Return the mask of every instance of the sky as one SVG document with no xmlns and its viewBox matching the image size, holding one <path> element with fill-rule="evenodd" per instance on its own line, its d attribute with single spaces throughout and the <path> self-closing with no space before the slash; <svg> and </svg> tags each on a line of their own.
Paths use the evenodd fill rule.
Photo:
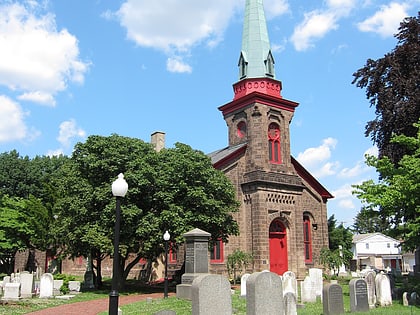
<svg viewBox="0 0 420 315">
<path fill-rule="evenodd" d="M 238 70 L 245 0 L 158 0 L 70 0 L 25 0 L 20 1 L 0 0 L 0 153 L 17 150 L 21 156 L 71 154 L 75 144 L 84 141 L 91 135 L 108 136 L 112 134 L 139 138 L 148 142 L 153 131 L 166 132 L 166 147 L 172 147 L 178 141 L 209 154 L 228 145 L 227 126 L 218 107 L 233 100 L 233 84 L 238 81 Z M 400 23 L 405 17 L 417 15 L 420 0 L 264 0 L 270 42 L 275 62 L 276 79 L 283 83 L 282 97 L 299 103 L 290 127 L 292 155 L 306 167 L 335 198 L 328 202 L 328 216 L 334 215 L 338 222 L 350 227 L 362 204 L 352 195 L 352 185 L 377 177 L 375 170 L 367 167 L 363 155 L 377 152 L 371 140 L 364 135 L 366 122 L 376 117 L 363 90 L 352 84 L 353 73 L 364 66 L 367 60 L 381 58 L 398 44 L 395 38 Z"/>
</svg>

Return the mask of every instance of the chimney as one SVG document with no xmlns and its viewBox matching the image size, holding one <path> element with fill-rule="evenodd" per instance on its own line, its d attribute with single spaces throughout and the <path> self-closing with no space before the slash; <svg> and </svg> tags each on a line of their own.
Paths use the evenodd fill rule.
<svg viewBox="0 0 420 315">
<path fill-rule="evenodd" d="M 156 152 L 158 152 L 162 149 L 165 148 L 165 132 L 155 131 L 157 132 L 152 133 L 151 136 L 151 142 L 152 144 L 155 148 Z"/>
</svg>

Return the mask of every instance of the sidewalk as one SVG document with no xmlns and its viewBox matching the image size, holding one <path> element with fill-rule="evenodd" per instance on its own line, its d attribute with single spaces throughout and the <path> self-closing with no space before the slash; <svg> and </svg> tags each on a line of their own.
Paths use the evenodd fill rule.
<svg viewBox="0 0 420 315">
<path fill-rule="evenodd" d="M 96 315 L 101 312 L 108 310 L 109 304 L 109 298 L 102 298 L 100 299 L 87 301 L 67 304 L 54 307 L 30 313 L 27 314 L 31 315 Z M 145 300 L 149 297 L 156 299 L 163 298 L 163 293 L 153 293 L 149 294 L 144 294 L 124 296 L 119 296 L 119 305 L 130 304 L 139 301 Z"/>
</svg>

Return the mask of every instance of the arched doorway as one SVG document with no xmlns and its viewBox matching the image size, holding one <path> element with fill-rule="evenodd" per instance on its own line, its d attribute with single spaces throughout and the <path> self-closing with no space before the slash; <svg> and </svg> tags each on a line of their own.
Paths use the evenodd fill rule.
<svg viewBox="0 0 420 315">
<path fill-rule="evenodd" d="M 286 229 L 284 225 L 280 220 L 276 219 L 270 224 L 269 233 L 270 260 L 270 271 L 281 275 L 288 270 L 288 262 L 287 239 L 287 234 Z"/>
</svg>

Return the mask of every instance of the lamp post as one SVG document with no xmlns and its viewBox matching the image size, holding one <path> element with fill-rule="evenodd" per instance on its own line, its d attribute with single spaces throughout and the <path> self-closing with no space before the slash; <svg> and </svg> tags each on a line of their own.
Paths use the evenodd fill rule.
<svg viewBox="0 0 420 315">
<path fill-rule="evenodd" d="M 164 298 L 167 298 L 168 296 L 168 242 L 170 238 L 170 235 L 168 231 L 166 231 L 163 236 L 163 238 L 165 242 L 165 269 L 164 288 Z"/>
<path fill-rule="evenodd" d="M 119 267 L 119 240 L 120 232 L 121 210 L 121 199 L 126 195 L 128 188 L 128 183 L 124 180 L 124 176 L 121 172 L 117 178 L 112 184 L 112 193 L 115 198 L 116 196 L 116 215 L 114 235 L 114 254 L 113 261 L 112 284 L 111 291 L 109 295 L 109 315 L 118 315 L 118 302 L 119 296 L 118 289 Z"/>
</svg>

